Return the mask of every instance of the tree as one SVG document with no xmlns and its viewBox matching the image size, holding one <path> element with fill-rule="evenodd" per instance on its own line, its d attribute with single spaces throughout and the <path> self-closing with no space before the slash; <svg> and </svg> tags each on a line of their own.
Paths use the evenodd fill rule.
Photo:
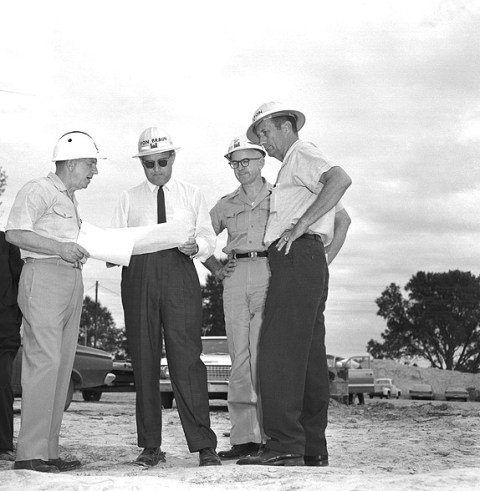
<svg viewBox="0 0 480 491">
<path fill-rule="evenodd" d="M 95 303 L 89 296 L 86 296 L 83 302 L 78 343 L 84 345 L 92 346 L 106 351 L 115 355 L 115 358 L 125 358 L 127 350 L 126 339 L 125 333 L 122 329 L 118 329 L 109 310 L 101 305 L 100 302 Z"/>
<path fill-rule="evenodd" d="M 469 272 L 456 270 L 445 273 L 431 273 L 419 272 L 410 279 L 404 289 L 408 294 L 408 300 L 403 297 L 399 286 L 393 283 L 385 289 L 376 301 L 379 308 L 377 315 L 386 319 L 387 329 L 381 335 L 383 343 L 371 339 L 367 345 L 367 351 L 376 358 L 400 359 L 404 358 L 421 357 L 429 361 L 432 367 L 474 373 L 480 371 L 480 277 L 476 277 Z"/>
<path fill-rule="evenodd" d="M 201 287 L 202 295 L 202 309 L 203 313 L 202 328 L 202 335 L 215 336 L 226 336 L 223 305 L 223 285 L 221 281 L 216 278 L 213 274 L 209 274 L 206 279 L 206 284 Z M 222 264 L 226 264 L 226 260 L 222 260 Z"/>
</svg>

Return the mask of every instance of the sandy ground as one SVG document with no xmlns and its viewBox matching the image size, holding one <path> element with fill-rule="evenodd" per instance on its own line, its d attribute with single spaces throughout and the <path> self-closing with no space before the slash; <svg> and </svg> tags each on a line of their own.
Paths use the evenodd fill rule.
<svg viewBox="0 0 480 491">
<path fill-rule="evenodd" d="M 167 454 L 167 462 L 150 469 L 144 469 L 131 463 L 137 456 L 133 393 L 104 394 L 100 403 L 84 402 L 78 393 L 65 415 L 61 437 L 62 457 L 75 457 L 82 461 L 83 467 L 76 471 L 54 475 L 23 471 L 13 471 L 10 463 L 0 463 L 0 490 L 141 490 L 145 489 L 226 490 L 334 490 L 389 489 L 409 490 L 438 489 L 480 489 L 480 402 L 411 401 L 404 399 L 390 401 L 368 400 L 365 406 L 345 406 L 332 401 L 327 434 L 330 453 L 330 466 L 325 468 L 242 466 L 229 462 L 220 467 L 198 468 L 198 455 L 188 453 L 176 409 L 164 410 L 164 440 L 162 448 Z M 226 403 L 220 401 L 211 407 L 212 426 L 218 437 L 218 449 L 229 448 L 229 438 L 223 435 L 230 429 Z M 15 414 L 15 436 L 18 432 L 20 415 Z M 20 409 L 20 400 L 14 406 Z"/>
</svg>

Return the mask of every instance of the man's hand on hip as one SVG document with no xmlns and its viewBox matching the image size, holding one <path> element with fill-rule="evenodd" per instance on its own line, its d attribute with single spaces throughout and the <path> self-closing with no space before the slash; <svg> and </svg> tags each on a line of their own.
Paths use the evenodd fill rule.
<svg viewBox="0 0 480 491">
<path fill-rule="evenodd" d="M 298 238 L 307 232 L 309 226 L 302 225 L 300 221 L 291 229 L 288 229 L 283 232 L 276 246 L 277 250 L 280 251 L 285 247 L 285 255 L 289 253 L 292 243 Z"/>
</svg>

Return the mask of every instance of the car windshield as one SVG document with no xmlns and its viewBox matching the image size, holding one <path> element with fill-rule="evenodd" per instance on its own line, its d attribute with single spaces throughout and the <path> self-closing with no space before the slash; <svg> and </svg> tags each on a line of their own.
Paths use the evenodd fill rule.
<svg viewBox="0 0 480 491">
<path fill-rule="evenodd" d="M 228 347 L 226 339 L 202 339 L 203 350 L 203 354 L 209 354 L 207 355 L 216 354 L 228 354 Z"/>
</svg>

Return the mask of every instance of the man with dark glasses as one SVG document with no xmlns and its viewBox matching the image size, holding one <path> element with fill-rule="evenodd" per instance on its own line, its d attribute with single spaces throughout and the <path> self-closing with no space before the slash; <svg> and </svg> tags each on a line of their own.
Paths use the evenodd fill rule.
<svg viewBox="0 0 480 491">
<path fill-rule="evenodd" d="M 266 247 L 263 241 L 268 217 L 270 197 L 272 186 L 261 175 L 266 153 L 262 146 L 250 142 L 244 135 L 232 140 L 225 156 L 237 179 L 241 184 L 236 190 L 220 199 L 210 212 L 215 233 L 220 234 L 224 229 L 228 229 L 228 241 L 223 250 L 230 260 L 223 266 L 213 255 L 203 264 L 224 282 L 223 302 L 227 337 L 232 366 L 228 390 L 228 404 L 231 427 L 230 435 L 231 449 L 218 453 L 222 459 L 236 459 L 257 452 L 263 440 L 257 379 L 257 350 L 265 300 L 270 275 Z"/>
<path fill-rule="evenodd" d="M 177 248 L 132 256 L 129 266 L 123 268 L 121 288 L 127 338 L 133 364 L 136 390 L 136 413 L 138 444 L 143 450 L 136 460 L 137 464 L 149 467 L 165 461 L 165 454 L 161 451 L 162 431 L 161 398 L 159 383 L 163 328 L 167 358 L 175 399 L 190 452 L 199 452 L 200 466 L 220 465 L 221 461 L 216 453 L 216 436 L 210 427 L 206 369 L 200 358 L 202 348 L 201 339 L 202 303 L 199 279 L 192 259 L 206 260 L 214 251 L 216 240 L 204 198 L 199 188 L 171 177 L 177 149 L 168 134 L 160 128 L 150 127 L 141 133 L 135 158 L 139 158 L 147 180 L 121 194 L 113 219 L 113 227 L 127 227 L 146 226 L 181 219 L 187 227 L 189 239 Z"/>
</svg>

